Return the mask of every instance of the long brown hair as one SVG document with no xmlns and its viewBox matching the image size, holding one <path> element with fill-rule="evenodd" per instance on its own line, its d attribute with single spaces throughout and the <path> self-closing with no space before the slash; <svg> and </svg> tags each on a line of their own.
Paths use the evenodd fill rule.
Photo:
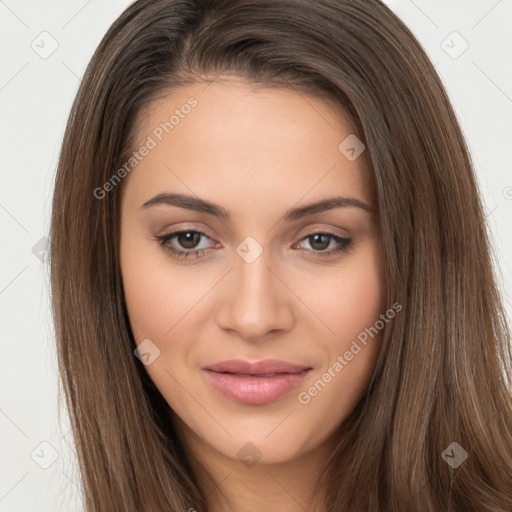
<svg viewBox="0 0 512 512">
<path fill-rule="evenodd" d="M 365 143 L 384 247 L 387 301 L 401 304 L 404 310 L 386 327 L 375 369 L 364 396 L 339 430 L 339 445 L 328 461 L 327 511 L 512 511 L 512 429 L 510 333 L 496 284 L 482 207 L 465 141 L 440 79 L 419 43 L 405 26 L 380 0 L 138 0 L 127 8 L 108 30 L 87 68 L 68 121 L 56 178 L 51 227 L 51 286 L 60 371 L 72 425 L 88 512 L 209 510 L 169 414 L 169 407 L 133 353 L 135 346 L 125 306 L 119 260 L 119 198 L 122 183 L 99 200 L 95 192 L 127 161 L 137 114 L 156 97 L 182 85 L 224 73 L 240 76 L 252 83 L 286 87 L 334 101 L 348 113 Z M 449 457 L 468 455 L 458 467 L 449 463 Z"/>
</svg>

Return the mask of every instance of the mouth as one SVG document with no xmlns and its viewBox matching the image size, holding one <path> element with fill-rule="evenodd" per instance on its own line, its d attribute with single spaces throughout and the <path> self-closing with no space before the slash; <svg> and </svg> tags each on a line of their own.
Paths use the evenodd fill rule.
<svg viewBox="0 0 512 512">
<path fill-rule="evenodd" d="M 211 385 L 226 397 L 238 403 L 253 405 L 261 405 L 272 402 L 284 396 L 301 383 L 312 370 L 311 366 L 299 365 L 271 359 L 253 362 L 237 359 L 206 366 L 202 370 Z"/>
</svg>

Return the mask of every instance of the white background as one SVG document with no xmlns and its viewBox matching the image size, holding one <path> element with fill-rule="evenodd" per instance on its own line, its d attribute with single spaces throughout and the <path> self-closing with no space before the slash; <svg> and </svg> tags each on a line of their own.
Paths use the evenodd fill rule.
<svg viewBox="0 0 512 512">
<path fill-rule="evenodd" d="M 0 351 L 0 512 L 80 511 L 81 493 L 72 452 L 71 436 L 65 414 L 58 420 L 58 381 L 48 294 L 48 272 L 42 239 L 48 235 L 53 180 L 67 116 L 82 74 L 95 48 L 110 25 L 130 2 L 125 0 L 0 1 L 0 123 L 1 159 L 0 220 L 2 256 L 0 271 L 1 342 Z M 501 283 L 509 317 L 512 311 L 512 238 L 509 221 L 512 217 L 512 178 L 509 149 L 512 143 L 512 68 L 509 55 L 512 47 L 512 0 L 387 0 L 390 7 L 405 21 L 422 43 L 445 83 L 470 146 L 501 271 Z M 49 57 L 43 59 L 31 46 L 48 51 L 53 43 L 59 45 Z"/>
</svg>

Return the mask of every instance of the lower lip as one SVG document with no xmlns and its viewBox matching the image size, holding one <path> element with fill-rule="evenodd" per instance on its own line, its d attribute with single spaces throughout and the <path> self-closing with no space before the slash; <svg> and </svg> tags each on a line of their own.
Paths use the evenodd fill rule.
<svg viewBox="0 0 512 512">
<path fill-rule="evenodd" d="M 285 395 L 302 382 L 306 375 L 312 370 L 305 370 L 301 372 L 278 374 L 272 377 L 258 377 L 242 375 L 219 373 L 209 370 L 204 370 L 213 386 L 227 397 L 239 403 L 254 405 L 259 405 L 269 403 L 276 400 Z"/>
</svg>

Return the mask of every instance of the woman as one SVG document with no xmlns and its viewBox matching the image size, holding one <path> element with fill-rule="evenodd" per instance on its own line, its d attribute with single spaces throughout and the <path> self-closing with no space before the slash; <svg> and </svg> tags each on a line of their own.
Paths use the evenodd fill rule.
<svg viewBox="0 0 512 512">
<path fill-rule="evenodd" d="M 73 426 L 88 511 L 150 510 L 467 511 L 512 511 L 512 431 L 510 336 L 495 282 L 481 204 L 465 142 L 441 82 L 423 50 L 402 22 L 380 1 L 341 0 L 303 1 L 136 0 L 112 25 L 90 62 L 70 115 L 56 178 L 51 234 L 52 289 L 60 368 Z"/>
</svg>

